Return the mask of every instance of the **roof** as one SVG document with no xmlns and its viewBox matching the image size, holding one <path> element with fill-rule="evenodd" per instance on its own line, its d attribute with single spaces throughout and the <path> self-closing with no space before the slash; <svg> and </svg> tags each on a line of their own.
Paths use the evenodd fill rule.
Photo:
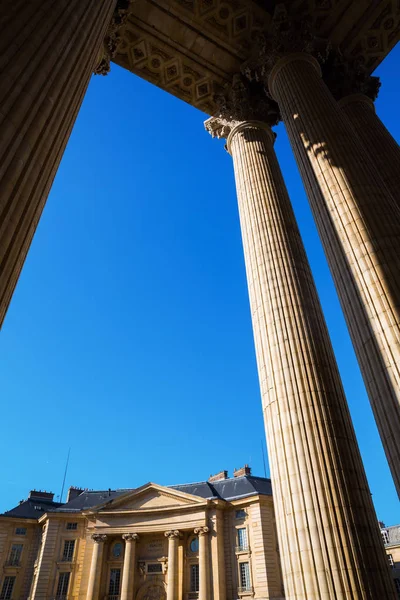
<svg viewBox="0 0 400 600">
<path fill-rule="evenodd" d="M 63 505 L 60 503 L 49 500 L 34 498 L 30 498 L 23 501 L 11 510 L 5 512 L 2 516 L 20 518 L 35 519 L 39 519 L 44 513 L 52 511 Z"/>
<path fill-rule="evenodd" d="M 174 489 L 202 497 L 206 499 L 217 498 L 229 501 L 259 494 L 264 495 L 272 495 L 271 481 L 269 479 L 248 475 L 244 475 L 246 476 L 230 478 L 212 482 L 203 482 L 170 486 Z"/>
<path fill-rule="evenodd" d="M 211 482 L 201 482 L 167 486 L 175 490 L 207 499 L 220 499 L 230 501 L 256 495 L 272 495 L 271 483 L 270 479 L 248 475 L 237 477 Z M 122 495 L 135 490 L 135 488 L 123 489 L 100 491 L 93 491 L 87 490 L 67 503 L 59 503 L 46 500 L 30 499 L 26 500 L 1 516 L 38 519 L 46 512 L 63 512 L 78 513 L 104 503 L 108 500 L 112 501 Z"/>
</svg>

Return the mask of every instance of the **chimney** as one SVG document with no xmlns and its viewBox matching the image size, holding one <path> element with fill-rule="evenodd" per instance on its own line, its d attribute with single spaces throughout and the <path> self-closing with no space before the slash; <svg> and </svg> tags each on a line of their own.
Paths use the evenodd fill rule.
<svg viewBox="0 0 400 600">
<path fill-rule="evenodd" d="M 236 469 L 234 471 L 234 477 L 250 476 L 251 474 L 251 469 L 248 464 L 245 464 L 242 468 Z"/>
<path fill-rule="evenodd" d="M 221 480 L 224 480 L 228 478 L 228 472 L 227 470 L 223 470 L 214 475 L 210 475 L 208 482 L 213 482 Z"/>
<path fill-rule="evenodd" d="M 83 493 L 84 489 L 72 486 L 71 486 L 68 491 L 67 497 L 66 501 L 67 503 L 74 499 Z"/>
<path fill-rule="evenodd" d="M 29 499 L 54 501 L 53 500 L 54 496 L 54 493 L 45 491 L 38 490 L 31 490 L 29 494 Z"/>
</svg>

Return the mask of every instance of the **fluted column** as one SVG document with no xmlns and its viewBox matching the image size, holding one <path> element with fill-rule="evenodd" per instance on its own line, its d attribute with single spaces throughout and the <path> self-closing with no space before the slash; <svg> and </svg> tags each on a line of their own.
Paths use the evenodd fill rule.
<svg viewBox="0 0 400 600">
<path fill-rule="evenodd" d="M 269 77 L 269 89 L 279 105 L 308 195 L 346 319 L 393 477 L 400 495 L 400 267 L 400 210 L 385 186 L 368 154 L 350 126 L 348 120 L 321 79 L 318 62 L 309 55 L 300 53 L 283 57 L 276 64 Z"/>
<path fill-rule="evenodd" d="M 1 7 L 0 40 L 1 71 L 0 80 L 0 126 L 1 130 L 0 153 L 0 322 L 1 326 L 55 175 L 81 104 L 116 4 L 116 0 L 31 0 L 27 2 L 3 0 Z"/>
<path fill-rule="evenodd" d="M 195 535 L 198 535 L 199 539 L 199 595 L 198 600 L 208 600 L 208 582 L 209 578 L 208 569 L 209 565 L 208 552 L 208 536 L 209 528 L 205 526 L 205 527 L 196 528 L 194 531 Z"/>
<path fill-rule="evenodd" d="M 122 538 L 125 542 L 125 549 L 122 580 L 121 587 L 121 600 L 131 600 L 133 597 L 134 583 L 135 565 L 136 543 L 139 538 L 138 534 L 134 533 L 123 534 Z"/>
<path fill-rule="evenodd" d="M 99 585 L 101 574 L 101 568 L 104 545 L 104 543 L 107 539 L 107 535 L 95 534 L 91 536 L 94 542 L 91 564 L 90 569 L 86 600 L 98 600 L 99 596 Z"/>
<path fill-rule="evenodd" d="M 167 593 L 167 600 L 178 600 L 178 549 L 180 533 L 178 530 L 171 530 L 164 533 L 168 540 L 168 570 Z"/>
<path fill-rule="evenodd" d="M 291 205 L 273 147 L 274 135 L 267 125 L 252 121 L 239 123 L 229 133 L 227 147 L 233 158 L 257 360 L 270 462 L 277 527 L 286 598 L 290 600 L 317 600 L 394 598 L 375 513 L 335 359 L 311 272 Z"/>
<path fill-rule="evenodd" d="M 353 94 L 343 98 L 339 101 L 339 105 L 350 121 L 357 135 L 362 142 L 366 151 L 378 170 L 384 182 L 389 190 L 400 206 L 400 147 L 377 115 L 373 101 L 367 96 L 363 94 Z M 379 218 L 379 212 L 376 217 Z"/>
</svg>

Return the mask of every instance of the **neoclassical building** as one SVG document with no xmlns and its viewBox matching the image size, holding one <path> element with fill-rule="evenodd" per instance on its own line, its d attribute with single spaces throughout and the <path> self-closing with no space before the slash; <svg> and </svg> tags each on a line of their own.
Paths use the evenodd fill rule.
<svg viewBox="0 0 400 600">
<path fill-rule="evenodd" d="M 165 487 L 150 483 L 136 489 L 91 491 L 70 487 L 66 503 L 62 504 L 53 501 L 53 494 L 32 490 L 27 500 L 0 516 L 0 599 L 5 600 L 192 600 L 280 599 L 284 598 L 270 480 L 252 476 L 247 466 L 234 472 L 232 479 L 223 471 L 204 482 Z"/>
<path fill-rule="evenodd" d="M 92 74 L 107 74 L 112 61 L 208 114 L 205 127 L 213 137 L 224 138 L 233 160 L 263 410 L 270 463 L 277 530 L 285 595 L 292 600 L 394 600 L 395 594 L 348 406 L 313 277 L 274 148 L 274 125 L 284 122 L 332 274 L 393 478 L 400 495 L 400 148 L 377 115 L 374 106 L 380 83 L 372 73 L 400 38 L 400 6 L 398 0 L 114 0 L 2 0 L 0 14 L 0 323 L 4 318 L 62 156 Z M 172 536 L 169 569 L 176 569 L 176 547 L 182 538 Z M 108 554 L 100 539 L 94 555 L 100 562 Z M 92 589 L 99 582 L 93 578 L 82 584 Z M 51 536 L 51 517 L 42 548 Z"/>
</svg>

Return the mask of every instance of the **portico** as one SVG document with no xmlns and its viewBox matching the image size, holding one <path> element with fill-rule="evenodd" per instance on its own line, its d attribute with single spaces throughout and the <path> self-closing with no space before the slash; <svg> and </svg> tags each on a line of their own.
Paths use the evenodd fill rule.
<svg viewBox="0 0 400 600">
<path fill-rule="evenodd" d="M 4 62 L 0 89 L 2 136 L 0 147 L 0 323 L 6 313 L 46 199 L 92 73 L 107 74 L 112 60 L 210 115 L 205 126 L 214 137 L 225 138 L 233 160 L 266 432 L 271 466 L 284 585 L 287 598 L 295 600 L 395 598 L 371 499 L 346 400 L 312 276 L 273 146 L 275 135 L 271 128 L 280 120 L 284 121 L 332 273 L 393 478 L 400 495 L 400 247 L 399 148 L 373 109 L 379 83 L 371 73 L 400 38 L 400 9 L 395 2 L 291 2 L 282 3 L 203 1 L 53 0 L 21 3 L 5 0 L 0 49 Z M 200 600 L 206 600 L 212 586 L 214 599 L 224 600 L 224 577 L 213 565 L 222 563 L 223 545 L 215 543 L 217 524 L 223 529 L 223 507 L 217 502 L 163 492 L 154 486 L 128 494 L 83 513 L 88 522 L 83 571 L 79 594 L 88 600 L 98 600 L 121 584 L 121 598 L 128 600 L 137 589 L 138 597 L 154 596 L 175 600 L 191 593 L 188 581 L 195 581 Z M 189 551 L 191 535 L 199 541 L 197 563 Z M 38 574 L 32 599 L 38 600 L 44 583 Z M 44 538 L 50 545 L 53 539 L 47 530 Z M 147 493 L 155 496 L 139 504 Z"/>
</svg>

